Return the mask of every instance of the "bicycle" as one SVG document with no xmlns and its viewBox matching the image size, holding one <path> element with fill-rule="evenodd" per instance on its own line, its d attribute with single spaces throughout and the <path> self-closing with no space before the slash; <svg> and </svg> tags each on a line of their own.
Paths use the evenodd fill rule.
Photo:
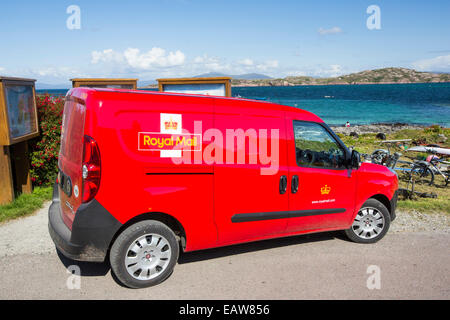
<svg viewBox="0 0 450 320">
<path fill-rule="evenodd" d="M 411 170 L 410 175 L 410 179 L 415 181 L 416 184 L 427 184 L 431 186 L 433 185 L 435 180 L 435 176 L 438 174 L 442 176 L 444 180 L 444 188 L 449 184 L 450 178 L 449 170 L 448 166 L 450 163 L 440 159 L 432 157 L 428 163 L 428 161 L 419 161 L 415 163 Z M 447 165 L 446 170 L 441 169 L 442 164 Z"/>
<path fill-rule="evenodd" d="M 407 150 L 408 146 L 407 147 L 407 142 L 413 141 L 410 139 L 402 139 L 400 140 L 390 140 L 382 141 L 381 144 L 387 144 L 387 149 L 378 149 L 373 152 L 370 156 L 371 160 L 372 163 L 379 164 L 387 166 L 388 162 L 392 162 L 393 158 L 391 156 L 391 150 L 389 150 L 393 147 L 397 147 L 403 150 Z M 397 161 L 395 162 L 404 163 L 404 162 L 397 159 Z M 401 156 L 400 152 L 399 155 Z"/>
</svg>

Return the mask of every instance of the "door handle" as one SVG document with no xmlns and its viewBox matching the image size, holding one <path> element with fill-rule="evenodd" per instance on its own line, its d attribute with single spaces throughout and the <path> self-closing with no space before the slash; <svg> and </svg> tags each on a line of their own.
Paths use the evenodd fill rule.
<svg viewBox="0 0 450 320">
<path fill-rule="evenodd" d="M 280 177 L 279 186 L 279 190 L 280 194 L 282 194 L 286 193 L 287 187 L 287 177 L 283 175 Z"/>
<path fill-rule="evenodd" d="M 297 175 L 293 175 L 292 177 L 291 184 L 291 191 L 293 194 L 297 193 L 299 185 L 299 179 Z"/>
</svg>

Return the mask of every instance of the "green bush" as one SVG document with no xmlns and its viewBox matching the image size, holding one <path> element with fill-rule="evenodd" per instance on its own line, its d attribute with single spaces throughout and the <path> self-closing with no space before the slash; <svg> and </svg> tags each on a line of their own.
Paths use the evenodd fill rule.
<svg viewBox="0 0 450 320">
<path fill-rule="evenodd" d="M 437 125 L 433 125 L 429 127 L 424 130 L 427 133 L 433 133 L 440 134 L 444 133 L 444 129 L 441 126 Z"/>
<path fill-rule="evenodd" d="M 57 167 L 60 142 L 62 115 L 64 107 L 64 98 L 47 95 L 36 96 L 36 101 L 38 113 L 40 136 L 30 141 L 31 174 L 31 178 L 34 185 L 50 185 L 55 181 L 57 173 Z"/>
</svg>

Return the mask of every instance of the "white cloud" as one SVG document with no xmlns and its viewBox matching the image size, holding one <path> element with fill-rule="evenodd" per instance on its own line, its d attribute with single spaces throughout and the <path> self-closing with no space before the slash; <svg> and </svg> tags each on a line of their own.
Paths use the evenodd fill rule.
<svg viewBox="0 0 450 320">
<path fill-rule="evenodd" d="M 338 64 L 333 64 L 331 65 L 314 65 L 301 68 L 293 67 L 289 68 L 285 68 L 285 72 L 282 72 L 282 76 L 299 76 L 324 77 L 326 78 L 331 77 L 335 77 L 339 76 L 353 72 L 353 70 L 351 70 Z"/>
<path fill-rule="evenodd" d="M 13 69 L 4 69 L 3 74 L 7 76 L 37 79 L 37 84 L 41 83 L 58 84 L 66 83 L 69 87 L 69 79 L 77 77 L 90 77 L 92 76 L 77 67 L 57 66 L 45 65 L 38 67 L 24 67 Z"/>
<path fill-rule="evenodd" d="M 123 62 L 123 55 L 114 51 L 115 50 L 109 49 L 105 49 L 107 50 L 99 51 L 94 51 L 91 53 L 92 59 L 91 58 L 91 63 L 96 64 L 101 62 L 105 63 L 116 62 Z"/>
<path fill-rule="evenodd" d="M 246 58 L 246 59 L 239 60 L 237 63 L 244 66 L 252 66 L 254 65 L 254 61 L 251 59 Z"/>
<path fill-rule="evenodd" d="M 315 75 L 322 77 L 336 77 L 341 75 L 345 72 L 344 71 L 342 66 L 337 64 L 333 64 L 325 67 L 321 67 L 319 68 L 315 71 Z"/>
<path fill-rule="evenodd" d="M 329 29 L 319 28 L 318 32 L 320 35 L 324 35 L 335 34 L 342 33 L 343 31 L 340 27 L 336 27 L 336 26 Z"/>
<path fill-rule="evenodd" d="M 93 51 L 91 54 L 92 58 L 90 63 L 95 64 L 102 63 L 111 64 L 119 64 L 118 67 L 128 67 L 137 70 L 151 70 L 157 68 L 165 68 L 169 67 L 180 66 L 185 63 L 185 55 L 180 51 L 166 53 L 165 49 L 155 47 L 147 52 L 142 52 L 136 48 L 129 48 L 122 52 L 117 52 L 111 49 L 107 49 L 102 51 Z"/>
<path fill-rule="evenodd" d="M 293 70 L 295 71 L 290 71 L 286 72 L 285 76 L 291 76 L 296 77 L 307 76 L 307 73 L 305 71 L 299 70 Z"/>
<path fill-rule="evenodd" d="M 168 51 L 158 47 L 145 51 L 132 47 L 122 50 L 117 50 L 112 48 L 89 51 L 91 64 L 70 67 L 66 66 L 50 65 L 27 67 L 15 71 L 13 75 L 37 79 L 41 82 L 58 84 L 67 83 L 69 79 L 78 77 L 94 78 L 113 77 L 120 78 L 131 77 L 143 80 L 171 77 L 188 77 L 210 72 L 233 75 L 258 72 L 273 76 L 277 75 L 281 68 L 278 60 L 258 60 L 244 56 L 239 59 L 231 59 L 227 57 L 203 55 L 195 56 L 188 58 L 181 50 Z M 0 67 L 0 73 L 6 73 L 7 69 Z"/>
<path fill-rule="evenodd" d="M 235 61 L 227 62 L 226 60 L 216 57 L 210 57 L 205 54 L 205 55 L 197 57 L 193 59 L 194 67 L 191 71 L 192 74 L 198 73 L 215 72 L 221 72 L 231 74 L 239 74 L 253 72 L 257 71 L 262 72 L 266 72 L 273 71 L 279 67 L 279 62 L 276 60 L 271 60 L 260 62 L 254 61 L 253 59 L 247 58 Z"/>
<path fill-rule="evenodd" d="M 155 47 L 146 53 L 141 54 L 139 49 L 129 48 L 124 52 L 124 56 L 129 65 L 138 69 L 144 69 L 148 70 L 154 67 L 166 67 L 179 66 L 184 64 L 185 60 L 185 54 L 178 50 L 175 52 L 169 52 L 167 55 L 165 50 L 160 48 Z"/>
<path fill-rule="evenodd" d="M 6 68 L 0 67 L 0 72 L 4 71 L 5 69 Z"/>
<path fill-rule="evenodd" d="M 256 64 L 257 69 L 262 70 L 260 71 L 265 71 L 278 68 L 279 66 L 279 62 L 276 60 L 268 60 L 270 61 L 266 61 L 257 65 Z"/>
<path fill-rule="evenodd" d="M 207 59 L 207 55 L 203 55 L 205 56 L 199 56 L 194 58 L 193 62 L 198 64 L 202 63 Z"/>
<path fill-rule="evenodd" d="M 202 55 L 204 56 L 199 56 L 193 59 L 194 64 L 195 65 L 191 66 L 192 72 L 202 72 L 200 73 L 209 72 L 229 72 L 231 69 L 231 65 L 217 57 L 210 57 L 206 54 Z"/>
<path fill-rule="evenodd" d="M 30 74 L 42 77 L 51 77 L 58 78 L 76 76 L 79 74 L 79 71 L 75 69 L 68 67 L 42 67 L 44 68 L 34 69 L 30 70 Z"/>
<path fill-rule="evenodd" d="M 450 71 L 450 55 L 443 55 L 445 56 L 440 56 L 433 58 L 420 60 L 412 63 L 413 68 L 419 71 L 440 71 L 444 72 L 446 71 Z"/>
</svg>

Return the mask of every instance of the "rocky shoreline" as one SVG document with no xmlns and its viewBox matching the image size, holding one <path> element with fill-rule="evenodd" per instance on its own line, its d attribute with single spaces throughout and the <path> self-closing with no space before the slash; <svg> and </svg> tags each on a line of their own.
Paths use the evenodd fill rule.
<svg viewBox="0 0 450 320">
<path fill-rule="evenodd" d="M 289 76 L 284 78 L 272 79 L 232 79 L 232 86 L 236 87 L 245 86 L 253 87 L 258 86 L 294 86 L 317 85 L 358 85 L 381 84 L 398 84 L 421 83 L 439 83 L 450 82 L 450 74 L 441 74 L 429 72 L 419 72 L 413 69 L 399 68 L 385 68 L 381 69 L 369 70 L 336 77 L 324 78 L 305 76 Z"/>
<path fill-rule="evenodd" d="M 358 134 L 371 133 L 381 133 L 388 134 L 396 132 L 401 130 L 408 129 L 422 129 L 430 126 L 400 123 L 374 123 L 376 124 L 354 125 L 349 126 L 351 127 L 346 127 L 343 125 L 340 126 L 330 125 L 334 132 L 348 135 L 353 132 Z"/>
</svg>

